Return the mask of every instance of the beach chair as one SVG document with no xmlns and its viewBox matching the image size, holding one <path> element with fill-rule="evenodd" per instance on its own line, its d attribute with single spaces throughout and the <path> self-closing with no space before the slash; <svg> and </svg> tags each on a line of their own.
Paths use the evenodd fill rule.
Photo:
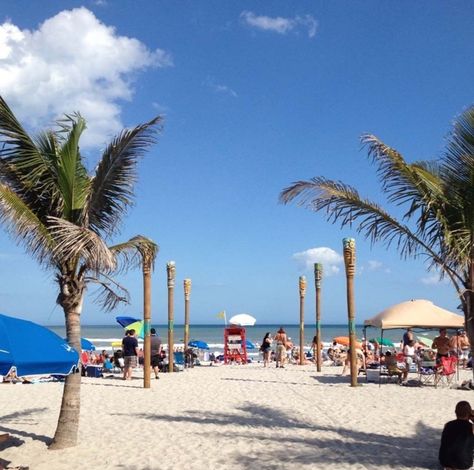
<svg viewBox="0 0 474 470">
<path fill-rule="evenodd" d="M 449 357 L 440 357 L 440 363 L 437 367 L 434 382 L 436 387 L 440 384 L 444 384 L 449 387 L 452 383 L 455 375 L 456 369 L 457 358 L 453 356 Z"/>
<path fill-rule="evenodd" d="M 174 353 L 174 370 L 176 370 L 180 371 L 185 370 L 185 360 L 184 353 L 180 351 Z"/>
<path fill-rule="evenodd" d="M 435 384 L 436 370 L 436 361 L 422 361 L 419 365 L 419 381 L 421 385 Z"/>
</svg>

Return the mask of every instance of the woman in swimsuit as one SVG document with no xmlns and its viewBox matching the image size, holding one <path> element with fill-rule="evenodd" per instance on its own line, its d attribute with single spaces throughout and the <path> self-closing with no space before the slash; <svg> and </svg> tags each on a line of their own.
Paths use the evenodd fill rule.
<svg viewBox="0 0 474 470">
<path fill-rule="evenodd" d="M 284 368 L 284 363 L 286 355 L 286 344 L 288 340 L 286 333 L 282 327 L 278 331 L 274 338 L 276 345 L 276 368 Z"/>
</svg>

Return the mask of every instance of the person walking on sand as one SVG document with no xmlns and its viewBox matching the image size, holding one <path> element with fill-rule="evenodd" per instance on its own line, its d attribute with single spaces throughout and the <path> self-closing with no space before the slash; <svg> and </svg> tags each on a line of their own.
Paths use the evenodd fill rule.
<svg viewBox="0 0 474 470">
<path fill-rule="evenodd" d="M 151 327 L 150 332 L 151 354 L 151 366 L 155 374 L 155 378 L 159 380 L 159 366 L 162 361 L 161 353 L 162 345 L 162 341 L 160 337 L 156 333 L 156 329 Z"/>
<path fill-rule="evenodd" d="M 122 341 L 122 347 L 124 359 L 124 369 L 123 380 L 131 380 L 132 376 L 132 369 L 137 367 L 138 347 L 138 342 L 135 336 L 135 331 L 136 330 L 132 329 L 127 331 L 125 336 Z"/>
<path fill-rule="evenodd" d="M 276 343 L 276 368 L 284 368 L 284 365 L 286 353 L 286 346 L 288 339 L 285 330 L 281 326 L 274 338 L 274 340 Z"/>
<path fill-rule="evenodd" d="M 474 427 L 473 429 L 474 416 L 473 411 L 468 401 L 459 401 L 455 408 L 456 420 L 446 423 L 442 432 L 441 443 L 439 451 L 439 460 L 444 469 L 455 470 L 460 470 L 469 469 L 473 466 L 474 438 Z"/>
<path fill-rule="evenodd" d="M 271 333 L 267 332 L 262 340 L 261 349 L 263 356 L 264 367 L 268 367 L 266 366 L 269 365 L 270 360 L 271 348 L 273 340 L 272 341 Z"/>
</svg>

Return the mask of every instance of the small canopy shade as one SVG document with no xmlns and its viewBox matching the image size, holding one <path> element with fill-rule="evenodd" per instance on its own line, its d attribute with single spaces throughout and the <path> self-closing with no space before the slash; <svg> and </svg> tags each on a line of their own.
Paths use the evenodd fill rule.
<svg viewBox="0 0 474 470">
<path fill-rule="evenodd" d="M 245 343 L 246 345 L 246 349 L 251 349 L 249 350 L 256 349 L 256 347 L 250 340 L 246 339 Z"/>
<path fill-rule="evenodd" d="M 209 347 L 207 343 L 203 341 L 197 340 L 193 340 L 195 341 L 190 341 L 188 344 L 188 346 L 192 348 L 203 349 L 209 349 Z"/>
<path fill-rule="evenodd" d="M 464 318 L 458 315 L 434 305 L 431 301 L 425 300 L 412 300 L 400 303 L 384 310 L 372 318 L 364 321 L 364 326 L 370 326 L 383 329 L 424 328 L 462 328 L 464 325 Z"/>
<path fill-rule="evenodd" d="M 340 336 L 338 337 L 333 338 L 333 342 L 335 342 L 338 344 L 345 346 L 350 346 L 350 337 Z M 358 341 L 356 341 L 356 348 L 361 348 L 362 346 L 360 342 Z"/>
<path fill-rule="evenodd" d="M 256 322 L 256 319 L 250 315 L 246 314 L 239 314 L 230 318 L 229 322 L 231 325 L 242 326 L 254 326 Z"/>
<path fill-rule="evenodd" d="M 369 340 L 370 343 L 374 343 L 376 342 L 381 345 L 383 346 L 394 347 L 394 343 L 390 340 L 386 338 L 373 338 Z"/>
<path fill-rule="evenodd" d="M 79 360 L 79 354 L 62 338 L 47 328 L 32 322 L 0 314 L 0 375 L 7 375 L 11 369 L 15 368 L 18 376 L 46 374 L 69 375 L 77 365 Z"/>
</svg>

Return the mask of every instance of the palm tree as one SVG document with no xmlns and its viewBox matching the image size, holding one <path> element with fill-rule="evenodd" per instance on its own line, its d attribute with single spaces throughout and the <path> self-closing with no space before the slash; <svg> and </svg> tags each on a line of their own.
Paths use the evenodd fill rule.
<svg viewBox="0 0 474 470">
<path fill-rule="evenodd" d="M 118 303 L 128 301 L 128 292 L 110 276 L 118 269 L 126 269 L 141 262 L 143 252 L 149 254 L 154 259 L 158 249 L 156 244 L 142 235 L 115 246 L 107 246 L 106 241 L 116 234 L 122 217 L 133 201 L 133 188 L 137 173 L 137 163 L 147 147 L 154 143 L 160 117 L 129 130 L 123 130 L 105 149 L 93 175 L 88 174 L 79 146 L 80 137 L 86 126 L 85 121 L 79 114 L 66 115 L 56 130 L 47 130 L 31 138 L 18 121 L 4 100 L 0 97 L 0 221 L 9 234 L 46 268 L 54 270 L 59 288 L 57 303 L 64 309 L 67 340 L 76 350 L 80 350 L 80 319 L 84 295 L 88 284 L 93 283 L 99 287 L 97 300 L 105 310 L 113 309 Z M 74 373 L 66 378 L 57 429 L 50 448 L 70 447 L 76 444 L 79 421 L 81 373 Z"/>
<path fill-rule="evenodd" d="M 295 200 L 301 205 L 315 211 L 325 210 L 327 221 L 340 223 L 342 227 L 356 223 L 356 229 L 372 242 L 380 242 L 387 247 L 395 245 L 403 258 L 425 256 L 429 262 L 429 268 L 439 270 L 441 279 L 446 275 L 453 285 L 460 299 L 469 339 L 474 353 L 474 106 L 471 106 L 456 119 L 448 139 L 446 148 L 441 158 L 437 161 L 406 163 L 401 154 L 372 135 L 363 135 L 361 141 L 368 150 L 368 156 L 376 165 L 382 189 L 390 203 L 405 207 L 403 218 L 399 220 L 388 213 L 378 204 L 360 196 L 356 189 L 339 181 L 329 180 L 323 177 L 315 177 L 308 181 L 297 181 L 280 193 L 280 201 L 286 204 Z"/>
</svg>

